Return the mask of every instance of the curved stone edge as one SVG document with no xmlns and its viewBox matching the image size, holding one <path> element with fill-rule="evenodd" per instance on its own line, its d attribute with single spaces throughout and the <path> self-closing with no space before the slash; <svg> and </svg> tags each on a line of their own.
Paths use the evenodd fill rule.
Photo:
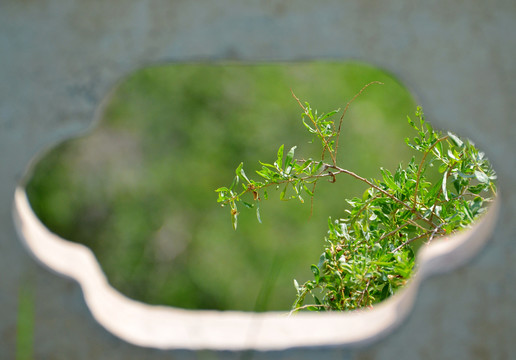
<svg viewBox="0 0 516 360">
<path fill-rule="evenodd" d="M 186 310 L 163 306 L 148 305 L 128 298 L 117 291 L 110 285 L 92 251 L 86 246 L 68 241 L 52 233 L 41 223 L 32 210 L 23 186 L 18 186 L 14 194 L 13 216 L 20 239 L 36 260 L 54 272 L 77 281 L 81 287 L 87 306 L 98 323 L 114 335 L 134 345 L 161 349 L 216 350 L 253 350 L 266 351 L 305 347 L 346 346 L 351 347 L 367 345 L 383 338 L 403 322 L 412 309 L 421 282 L 430 276 L 451 271 L 469 261 L 484 246 L 495 226 L 500 204 L 499 196 L 487 212 L 472 228 L 450 237 L 437 240 L 420 250 L 417 259 L 418 268 L 410 283 L 394 296 L 372 309 L 341 313 L 298 313 L 291 316 L 280 312 L 257 313 L 230 311 Z"/>
</svg>

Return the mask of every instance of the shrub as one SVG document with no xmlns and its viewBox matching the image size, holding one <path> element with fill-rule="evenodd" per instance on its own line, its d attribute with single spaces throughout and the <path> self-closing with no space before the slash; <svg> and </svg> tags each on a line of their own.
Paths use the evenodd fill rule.
<svg viewBox="0 0 516 360">
<path fill-rule="evenodd" d="M 260 202 L 268 198 L 269 188 L 280 190 L 280 200 L 298 199 L 302 204 L 306 195 L 313 200 L 318 182 L 326 180 L 333 184 L 339 175 L 346 174 L 370 186 L 361 196 L 346 200 L 349 205 L 346 218 L 328 219 L 328 231 L 323 252 L 317 265 L 310 265 L 314 278 L 301 285 L 294 279 L 297 296 L 292 310 L 306 309 L 315 311 L 336 310 L 348 310 L 370 306 L 385 299 L 406 283 L 414 270 L 415 252 L 423 243 L 427 244 L 436 238 L 467 227 L 485 210 L 485 206 L 496 193 L 495 183 L 496 175 L 486 157 L 468 140 L 464 140 L 449 132 L 445 136 L 426 122 L 421 107 L 416 108 L 415 121 L 408 117 L 408 122 L 417 134 L 411 139 L 405 139 L 407 145 L 420 154 L 417 161 L 415 155 L 405 167 L 400 163 L 394 172 L 381 168 L 382 178 L 369 180 L 338 165 L 338 147 L 345 114 L 353 100 L 373 83 L 369 83 L 346 105 L 337 123 L 334 119 L 339 110 L 320 115 L 307 103 L 303 104 L 294 96 L 302 109 L 302 122 L 308 131 L 321 145 L 321 159 L 299 159 L 295 157 L 295 145 L 285 154 L 283 145 L 277 150 L 277 158 L 272 164 L 260 162 L 261 168 L 257 173 L 259 180 L 252 180 L 246 175 L 242 163 L 237 167 L 232 185 L 216 189 L 221 206 L 229 206 L 233 227 L 237 228 L 240 203 L 249 208 L 255 208 L 257 218 L 260 223 Z M 308 293 L 313 296 L 313 304 L 304 305 Z"/>
</svg>

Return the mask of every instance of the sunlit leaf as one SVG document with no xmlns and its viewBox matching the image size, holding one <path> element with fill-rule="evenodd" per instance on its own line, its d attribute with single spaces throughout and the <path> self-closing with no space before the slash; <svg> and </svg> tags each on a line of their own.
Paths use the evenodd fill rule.
<svg viewBox="0 0 516 360">
<path fill-rule="evenodd" d="M 257 202 L 256 211 L 256 216 L 259 223 L 262 223 L 262 221 L 261 217 L 259 204 Z"/>
<path fill-rule="evenodd" d="M 242 201 L 242 202 L 244 205 L 245 206 L 248 208 L 250 208 L 250 209 L 254 207 L 254 205 L 245 201 Z"/>
<path fill-rule="evenodd" d="M 320 272 L 319 268 L 315 265 L 311 265 L 311 270 L 314 276 L 317 285 L 319 282 L 320 276 Z"/>
<path fill-rule="evenodd" d="M 282 144 L 279 148 L 277 154 L 277 159 L 276 163 L 279 168 L 282 169 L 283 169 L 283 157 L 284 145 Z"/>
<path fill-rule="evenodd" d="M 285 198 L 287 189 L 288 187 L 288 182 L 284 187 L 281 193 L 280 194 L 280 200 L 286 200 Z"/>
<path fill-rule="evenodd" d="M 484 173 L 480 171 L 476 170 L 475 169 L 474 174 L 475 176 L 478 181 L 482 183 L 488 183 L 489 181 L 489 180 L 488 176 Z"/>
<path fill-rule="evenodd" d="M 464 143 L 463 142 L 461 139 L 454 134 L 450 132 L 447 133 L 449 137 L 456 146 L 461 147 L 462 147 Z"/>
<path fill-rule="evenodd" d="M 294 156 L 295 150 L 297 147 L 298 146 L 293 146 L 289 151 L 287 154 L 285 161 L 285 168 L 291 166 L 292 166 L 292 161 Z"/>
</svg>

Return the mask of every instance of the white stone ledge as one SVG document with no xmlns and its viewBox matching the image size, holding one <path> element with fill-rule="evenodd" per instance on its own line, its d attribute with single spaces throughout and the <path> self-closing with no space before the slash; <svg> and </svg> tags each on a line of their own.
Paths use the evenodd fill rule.
<svg viewBox="0 0 516 360">
<path fill-rule="evenodd" d="M 261 350 L 279 350 L 298 347 L 348 346 L 367 345 L 385 336 L 403 322 L 411 310 L 421 282 L 430 276 L 450 271 L 470 260 L 487 242 L 496 223 L 500 200 L 496 200 L 487 212 L 471 229 L 437 240 L 421 249 L 417 257 L 417 271 L 407 286 L 391 298 L 372 309 L 340 313 L 300 313 L 290 316 L 286 313 L 273 312 L 255 313 L 232 311 L 198 311 L 150 305 L 129 299 L 110 286 L 91 250 L 83 245 L 68 241 L 50 232 L 39 220 L 31 209 L 24 188 L 20 186 L 16 189 L 13 211 L 16 226 L 23 243 L 36 259 L 54 272 L 72 279 L 80 284 L 87 304 L 94 318 L 106 329 L 120 338 L 135 345 L 162 349 Z"/>
</svg>

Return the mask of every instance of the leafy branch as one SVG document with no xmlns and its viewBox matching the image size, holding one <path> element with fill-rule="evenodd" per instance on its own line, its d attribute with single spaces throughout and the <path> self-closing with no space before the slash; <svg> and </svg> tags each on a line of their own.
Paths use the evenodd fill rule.
<svg viewBox="0 0 516 360">
<path fill-rule="evenodd" d="M 408 123 L 416 131 L 416 136 L 405 140 L 407 145 L 422 155 L 417 163 L 414 156 L 404 168 L 401 163 L 394 173 L 381 167 L 382 179 L 367 179 L 337 164 L 338 143 L 345 114 L 351 103 L 373 82 L 365 86 L 346 106 L 336 125 L 333 118 L 340 110 L 320 114 L 307 103 L 303 104 L 292 94 L 302 109 L 302 122 L 309 133 L 319 139 L 321 146 L 320 160 L 295 158 L 295 145 L 285 155 L 284 144 L 280 146 L 273 164 L 260 162 L 262 168 L 256 172 L 260 180 L 249 179 L 241 163 L 235 171 L 235 178 L 230 186 L 217 189 L 219 204 L 229 206 L 233 227 L 237 229 L 238 205 L 256 209 L 257 218 L 261 222 L 259 206 L 262 199 L 268 199 L 268 192 L 271 187 L 280 191 L 280 200 L 298 199 L 302 204 L 306 195 L 313 199 L 317 182 L 325 178 L 332 184 L 340 174 L 348 175 L 368 185 L 362 197 L 346 200 L 349 205 L 346 217 L 328 221 L 328 230 L 325 247 L 318 264 L 310 266 L 315 279 L 300 285 L 294 280 L 297 296 L 292 310 L 348 310 L 372 305 L 391 295 L 409 279 L 414 267 L 414 252 L 421 244 L 431 242 L 434 238 L 467 227 L 485 210 L 485 206 L 496 194 L 496 174 L 482 152 L 478 151 L 472 142 L 464 140 L 449 132 L 445 136 L 425 121 L 422 109 L 417 107 L 415 121 L 408 117 Z M 307 294 L 313 295 L 313 305 L 303 305 Z M 433 184 L 429 178 L 438 178 Z M 331 161 L 325 162 L 326 153 Z"/>
</svg>

